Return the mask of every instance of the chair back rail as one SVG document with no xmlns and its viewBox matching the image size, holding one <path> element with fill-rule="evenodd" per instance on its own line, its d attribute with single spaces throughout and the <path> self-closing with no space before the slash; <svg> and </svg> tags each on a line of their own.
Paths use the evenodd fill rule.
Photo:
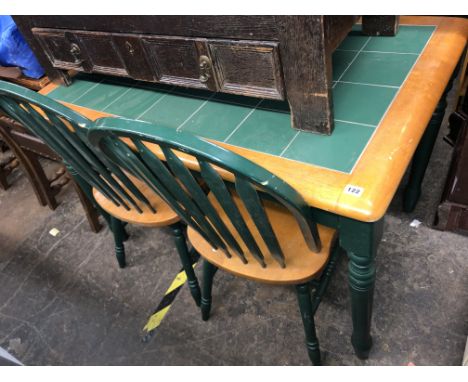
<svg viewBox="0 0 468 382">
<path fill-rule="evenodd" d="M 249 261 L 240 244 L 223 221 L 203 188 L 176 152 L 187 154 L 195 160 L 201 177 L 237 232 L 242 244 L 262 267 L 266 267 L 265 256 L 270 256 L 284 268 L 287 262 L 285 258 L 278 239 L 273 230 L 261 200 L 267 196 L 276 200 L 293 214 L 310 249 L 315 252 L 320 251 L 321 244 L 316 224 L 312 219 L 311 211 L 298 192 L 282 180 L 262 167 L 232 152 L 193 135 L 166 127 L 139 121 L 106 117 L 97 120 L 91 127 L 88 134 L 89 141 L 117 167 L 142 180 L 156 193 L 169 204 L 184 221 L 198 231 L 203 238 L 215 249 L 222 249 L 229 259 L 234 253 L 245 263 Z M 233 198 L 234 190 L 248 212 L 269 253 L 263 253 L 259 246 Z M 231 174 L 234 180 L 233 185 L 223 180 L 217 170 L 221 169 Z"/>
</svg>

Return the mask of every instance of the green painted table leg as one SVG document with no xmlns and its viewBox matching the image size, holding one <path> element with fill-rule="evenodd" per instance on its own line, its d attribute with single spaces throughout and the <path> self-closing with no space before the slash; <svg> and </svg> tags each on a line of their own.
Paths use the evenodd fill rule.
<svg viewBox="0 0 468 382">
<path fill-rule="evenodd" d="M 459 70 L 455 70 L 454 74 L 448 84 L 435 110 L 427 127 L 415 152 L 413 158 L 408 183 L 405 188 L 403 198 L 403 210 L 408 213 L 413 211 L 418 201 L 421 194 L 421 185 L 440 129 L 444 116 L 447 105 L 446 97 L 452 86 L 454 78 Z"/>
<path fill-rule="evenodd" d="M 374 261 L 376 254 L 378 245 L 381 239 L 383 231 L 383 219 L 373 223 L 366 223 L 357 221 L 352 219 L 340 218 L 339 228 L 340 242 L 341 247 L 346 251 L 349 259 L 348 274 L 351 301 L 353 328 L 353 332 L 351 337 L 351 341 L 357 356 L 362 359 L 367 359 L 372 345 L 372 338 L 370 332 L 372 314 L 375 277 L 375 265 Z"/>
</svg>

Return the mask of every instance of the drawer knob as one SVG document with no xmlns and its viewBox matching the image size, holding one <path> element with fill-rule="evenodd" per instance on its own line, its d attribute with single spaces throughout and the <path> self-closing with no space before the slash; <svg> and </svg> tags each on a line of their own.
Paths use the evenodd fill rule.
<svg viewBox="0 0 468 382">
<path fill-rule="evenodd" d="M 200 82 L 204 83 L 208 82 L 211 76 L 211 69 L 212 65 L 211 61 L 208 56 L 202 55 L 199 59 L 200 74 L 199 78 Z"/>
</svg>

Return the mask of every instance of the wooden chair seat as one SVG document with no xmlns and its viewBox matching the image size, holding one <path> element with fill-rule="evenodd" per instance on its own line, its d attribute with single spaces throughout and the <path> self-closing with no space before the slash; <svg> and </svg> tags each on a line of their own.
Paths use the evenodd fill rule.
<svg viewBox="0 0 468 382">
<path fill-rule="evenodd" d="M 180 218 L 178 216 L 164 200 L 162 199 L 143 182 L 137 178 L 128 174 L 127 175 L 135 185 L 150 202 L 151 204 L 157 212 L 155 213 L 151 211 L 148 207 L 138 200 L 135 201 L 143 212 L 142 214 L 134 208 L 128 210 L 122 206 L 117 206 L 97 189 L 93 187 L 93 195 L 99 206 L 112 216 L 116 217 L 120 220 L 133 224 L 156 227 L 165 226 L 179 222 Z"/>
<path fill-rule="evenodd" d="M 208 197 L 226 225 L 240 245 L 248 261 L 245 265 L 231 249 L 232 258 L 228 259 L 223 251 L 219 249 L 215 250 L 197 231 L 189 227 L 188 232 L 188 239 L 200 255 L 217 267 L 239 276 L 262 282 L 276 284 L 296 284 L 308 281 L 321 272 L 329 259 L 336 235 L 336 230 L 318 225 L 319 234 L 322 245 L 321 251 L 317 253 L 310 250 L 306 243 L 296 220 L 290 212 L 280 204 L 264 200 L 264 207 L 284 254 L 286 261 L 286 268 L 282 268 L 271 256 L 265 256 L 266 267 L 262 268 L 249 252 L 231 222 L 211 192 Z M 267 248 L 248 212 L 237 195 L 233 194 L 233 198 L 263 254 L 268 253 Z"/>
</svg>

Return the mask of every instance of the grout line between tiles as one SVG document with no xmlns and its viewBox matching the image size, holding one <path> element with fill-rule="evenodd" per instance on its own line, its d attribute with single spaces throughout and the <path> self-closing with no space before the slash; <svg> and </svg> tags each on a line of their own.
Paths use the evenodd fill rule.
<svg viewBox="0 0 468 382">
<path fill-rule="evenodd" d="M 287 145 L 282 151 L 279 155 L 279 157 L 282 157 L 287 150 L 295 140 L 299 134 L 300 132 L 301 131 L 297 131 L 293 138 L 290 141 Z"/>
<path fill-rule="evenodd" d="M 104 111 L 118 100 L 121 98 L 131 90 L 134 86 L 133 84 L 132 86 L 131 86 L 119 96 L 117 97 L 113 100 L 106 106 L 101 110 Z"/>
<path fill-rule="evenodd" d="M 263 100 L 264 99 L 260 99 L 260 100 L 250 112 L 244 117 L 234 129 L 227 137 L 223 142 L 228 142 L 226 141 L 232 137 L 232 136 L 240 127 L 250 116 L 257 108 Z"/>
<path fill-rule="evenodd" d="M 339 122 L 351 124 L 356 125 L 360 125 L 362 126 L 375 128 L 379 125 L 375 125 L 369 124 L 356 122 L 344 120 L 336 119 L 334 119 L 334 121 Z"/>
<path fill-rule="evenodd" d="M 191 113 L 185 121 L 177 127 L 176 131 L 180 131 L 181 128 L 197 113 L 213 98 L 216 93 L 213 93 L 210 97 L 203 102 L 193 113 Z"/>
<path fill-rule="evenodd" d="M 134 119 L 138 120 L 144 115 L 157 104 L 168 95 L 171 94 L 171 90 L 175 87 L 173 87 L 170 89 L 163 95 L 159 98 L 150 106 Z"/>
<path fill-rule="evenodd" d="M 335 81 L 333 82 L 340 83 L 351 84 L 378 87 L 386 88 L 399 89 L 399 86 L 385 85 L 381 84 L 365 83 L 360 82 L 344 81 Z"/>
<path fill-rule="evenodd" d="M 101 80 L 89 88 L 84 92 L 77 97 L 71 101 L 69 102 L 73 104 L 86 94 L 88 93 L 102 83 L 103 80 L 101 78 Z"/>
<path fill-rule="evenodd" d="M 362 51 L 367 45 L 371 39 L 371 36 L 370 36 L 360 49 L 355 56 L 348 65 L 336 81 L 337 82 L 332 86 L 332 90 L 336 85 L 336 83 L 338 83 L 345 74 L 349 69 L 354 62 Z"/>
<path fill-rule="evenodd" d="M 367 50 L 362 50 L 361 53 L 374 53 L 391 54 L 410 55 L 414 55 L 418 56 L 419 54 L 420 53 L 406 52 L 397 52 L 385 51 Z M 358 52 L 356 51 L 358 50 L 348 49 L 339 49 L 339 48 L 334 51 Z"/>
</svg>

